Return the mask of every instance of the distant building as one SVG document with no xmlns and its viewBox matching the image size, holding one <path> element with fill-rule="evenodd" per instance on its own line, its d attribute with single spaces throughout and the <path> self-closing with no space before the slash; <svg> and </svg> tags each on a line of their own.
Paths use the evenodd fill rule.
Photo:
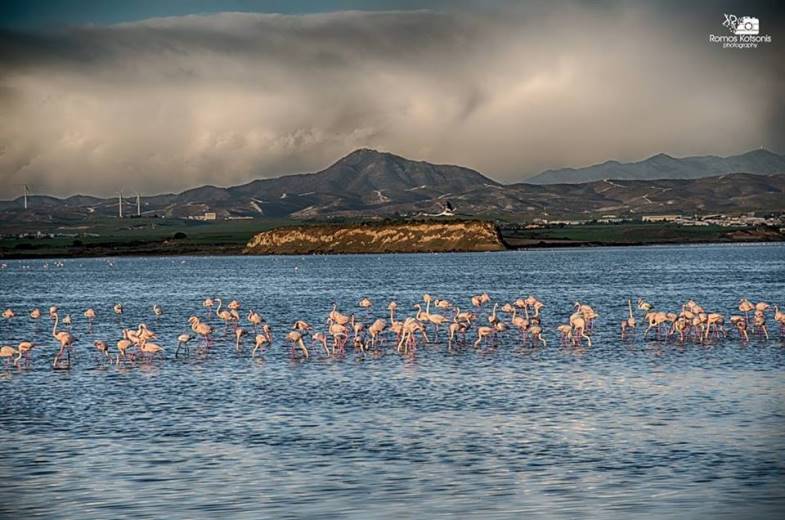
<svg viewBox="0 0 785 520">
<path fill-rule="evenodd" d="M 194 215 L 188 216 L 188 219 L 191 220 L 210 221 L 214 221 L 217 220 L 217 216 L 216 212 L 206 212 L 202 215 Z"/>
<path fill-rule="evenodd" d="M 674 222 L 683 218 L 681 215 L 671 214 L 666 214 L 664 215 L 650 215 L 642 216 L 642 222 Z"/>
</svg>

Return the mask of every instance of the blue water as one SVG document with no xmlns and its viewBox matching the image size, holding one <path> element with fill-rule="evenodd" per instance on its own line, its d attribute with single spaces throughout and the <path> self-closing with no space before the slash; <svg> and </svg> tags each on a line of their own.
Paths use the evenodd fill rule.
<svg viewBox="0 0 785 520">
<path fill-rule="evenodd" d="M 332 518 L 471 517 L 731 518 L 772 516 L 785 510 L 785 347 L 770 312 L 771 338 L 741 343 L 736 335 L 704 346 L 651 339 L 618 340 L 618 323 L 625 315 L 627 298 L 642 296 L 661 309 L 676 310 L 685 299 L 694 298 L 708 310 L 731 314 L 741 296 L 785 305 L 785 249 L 782 245 L 708 246 L 543 250 L 479 254 L 196 258 L 137 258 L 10 261 L 0 272 L 0 307 L 16 309 L 18 318 L 0 321 L 0 343 L 36 340 L 31 369 L 0 369 L 0 516 L 74 518 Z M 391 297 L 399 301 L 399 319 L 424 292 L 468 306 L 469 295 L 485 290 L 499 303 L 532 294 L 543 300 L 547 348 L 524 346 L 511 331 L 493 348 L 461 347 L 450 353 L 444 344 L 421 346 L 413 358 L 392 352 L 362 355 L 349 348 L 344 358 L 327 360 L 316 351 L 309 362 L 292 359 L 282 337 L 295 318 L 322 324 L 332 304 L 366 318 L 356 301 L 368 295 L 380 316 Z M 260 360 L 234 352 L 233 338 L 220 336 L 207 358 L 173 359 L 176 335 L 184 331 L 188 315 L 204 313 L 200 301 L 211 295 L 240 299 L 244 310 L 255 308 L 270 321 L 277 341 Z M 104 364 L 91 346 L 94 338 L 116 343 L 121 328 L 110 308 L 119 301 L 125 305 L 124 326 L 147 322 L 168 352 L 164 361 L 115 367 Z M 30 308 L 54 305 L 74 317 L 73 333 L 79 338 L 71 370 L 51 370 L 55 349 L 47 316 L 35 323 L 26 316 Z M 566 320 L 576 299 L 591 304 L 599 313 L 591 348 L 561 347 L 553 327 Z M 92 335 L 81 313 L 89 306 L 98 311 Z M 150 309 L 159 303 L 166 313 L 157 321 Z"/>
</svg>

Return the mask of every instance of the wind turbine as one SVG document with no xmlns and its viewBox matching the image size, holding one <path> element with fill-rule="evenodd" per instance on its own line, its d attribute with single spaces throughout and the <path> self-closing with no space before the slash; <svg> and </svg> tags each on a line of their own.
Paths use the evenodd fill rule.
<svg viewBox="0 0 785 520">
<path fill-rule="evenodd" d="M 28 208 L 28 199 L 30 195 L 30 188 L 28 184 L 20 184 L 17 186 L 22 186 L 23 188 L 23 201 L 24 209 L 27 210 Z"/>
<path fill-rule="evenodd" d="M 118 193 L 118 218 L 122 219 L 123 217 L 123 207 L 122 209 L 123 201 L 123 196 L 122 191 L 121 189 Z"/>
<path fill-rule="evenodd" d="M 140 195 L 137 191 L 136 194 L 137 213 L 137 217 L 141 217 L 141 204 Z"/>
</svg>

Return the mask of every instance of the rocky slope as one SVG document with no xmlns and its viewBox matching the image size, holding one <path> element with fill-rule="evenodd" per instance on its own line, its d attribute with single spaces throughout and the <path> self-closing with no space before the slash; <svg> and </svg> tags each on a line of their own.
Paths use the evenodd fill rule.
<svg viewBox="0 0 785 520">
<path fill-rule="evenodd" d="M 445 252 L 469 252 L 498 251 L 506 248 L 494 223 L 479 221 L 452 221 L 448 222 L 417 222 L 390 224 L 352 225 L 323 225 L 284 227 L 256 234 L 246 245 L 244 254 L 311 254 Z"/>
</svg>

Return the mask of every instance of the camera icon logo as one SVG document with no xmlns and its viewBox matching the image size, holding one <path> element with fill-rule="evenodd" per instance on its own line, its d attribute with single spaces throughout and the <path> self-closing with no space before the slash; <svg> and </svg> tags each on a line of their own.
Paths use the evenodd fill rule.
<svg viewBox="0 0 785 520">
<path fill-rule="evenodd" d="M 739 35 L 759 35 L 759 19 L 754 17 L 743 16 L 734 29 L 734 34 Z"/>
</svg>

